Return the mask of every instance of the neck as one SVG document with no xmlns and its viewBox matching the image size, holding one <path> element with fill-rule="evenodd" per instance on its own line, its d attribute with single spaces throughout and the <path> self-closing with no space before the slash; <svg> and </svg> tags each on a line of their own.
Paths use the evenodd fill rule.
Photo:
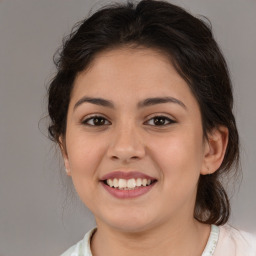
<svg viewBox="0 0 256 256">
<path fill-rule="evenodd" d="M 175 255 L 186 256 L 201 255 L 206 245 L 210 232 L 210 226 L 200 223 L 194 219 L 183 222 L 171 222 L 158 225 L 157 228 L 147 230 L 133 233 L 129 232 L 124 232 L 116 229 L 98 225 L 98 228 L 92 240 L 91 249 L 92 247 L 93 256 L 100 256 L 104 255 L 119 256 L 119 255 L 126 256 L 134 254 L 137 256 L 152 256 L 159 255 L 164 256 Z"/>
</svg>

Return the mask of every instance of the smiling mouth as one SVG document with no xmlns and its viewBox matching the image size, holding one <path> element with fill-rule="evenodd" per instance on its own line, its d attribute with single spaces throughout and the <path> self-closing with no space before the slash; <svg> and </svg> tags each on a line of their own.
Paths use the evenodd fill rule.
<svg viewBox="0 0 256 256">
<path fill-rule="evenodd" d="M 120 190 L 135 190 L 140 188 L 149 186 L 158 181 L 156 180 L 148 179 L 144 178 L 140 178 L 122 179 L 115 178 L 113 179 L 107 179 L 103 181 L 104 184 L 112 188 L 114 188 Z"/>
</svg>

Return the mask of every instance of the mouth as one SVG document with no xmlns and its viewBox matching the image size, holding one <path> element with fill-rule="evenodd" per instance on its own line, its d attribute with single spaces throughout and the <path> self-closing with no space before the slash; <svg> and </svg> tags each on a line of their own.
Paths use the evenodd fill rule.
<svg viewBox="0 0 256 256">
<path fill-rule="evenodd" d="M 113 172 L 106 175 L 102 177 L 100 181 L 104 188 L 113 196 L 120 199 L 133 198 L 138 197 L 149 192 L 154 186 L 157 182 L 157 179 L 154 178 L 139 172 L 126 172 L 116 171 L 118 172 Z"/>
<path fill-rule="evenodd" d="M 121 190 L 133 190 L 149 186 L 156 182 L 156 180 L 152 179 L 140 178 L 122 179 L 123 178 L 117 179 L 119 178 L 115 178 L 113 179 L 109 179 L 103 180 L 103 183 L 109 187 Z"/>
</svg>

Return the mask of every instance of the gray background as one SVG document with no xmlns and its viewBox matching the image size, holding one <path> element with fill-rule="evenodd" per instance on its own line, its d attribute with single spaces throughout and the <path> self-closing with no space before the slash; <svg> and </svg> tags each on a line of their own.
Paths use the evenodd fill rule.
<svg viewBox="0 0 256 256">
<path fill-rule="evenodd" d="M 46 115 L 46 87 L 54 72 L 54 67 L 52 63 L 52 55 L 60 44 L 63 36 L 68 34 L 74 23 L 85 17 L 91 8 L 95 10 L 108 1 L 68 0 L 0 0 L 0 133 L 0 256 L 36 256 L 58 255 L 71 245 L 81 239 L 84 233 L 94 225 L 92 215 L 84 208 L 76 197 L 67 197 L 68 190 L 63 185 L 65 178 L 61 179 L 61 160 L 55 147 L 45 138 L 47 119 L 42 119 L 38 128 L 39 119 Z M 255 84 L 256 62 L 256 0 L 184 0 L 171 2 L 179 4 L 195 14 L 201 14 L 206 16 L 211 20 L 216 38 L 220 45 L 228 61 L 234 85 L 235 105 L 235 111 L 242 144 L 242 163 L 244 176 L 240 191 L 235 194 L 232 200 L 232 214 L 231 223 L 235 226 L 252 232 L 256 232 L 256 172 L 255 168 L 256 144 L 255 128 L 256 124 L 256 88 Z"/>
</svg>

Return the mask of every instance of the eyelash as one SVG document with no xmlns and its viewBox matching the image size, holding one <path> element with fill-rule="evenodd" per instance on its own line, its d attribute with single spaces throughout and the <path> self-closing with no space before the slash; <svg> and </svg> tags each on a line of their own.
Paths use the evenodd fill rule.
<svg viewBox="0 0 256 256">
<path fill-rule="evenodd" d="M 111 123 L 104 117 L 99 115 L 96 115 L 92 116 L 82 121 L 82 125 L 83 124 L 87 126 L 102 126 L 107 124 L 100 125 L 90 124 L 87 123 L 92 120 L 92 121 L 98 119 L 105 120 L 103 121 L 108 121 L 109 124 L 106 125 L 110 125 Z"/>
<path fill-rule="evenodd" d="M 106 119 L 105 117 L 98 115 L 94 115 L 82 121 L 83 126 L 84 125 L 93 127 L 94 125 L 95 127 L 98 126 L 111 125 L 111 122 Z M 150 126 L 165 126 L 170 125 L 174 123 L 176 123 L 177 122 L 172 119 L 163 115 L 157 115 L 152 117 L 142 124 L 145 124 L 152 120 L 156 119 L 165 120 L 163 121 L 165 122 L 160 125 L 156 125 L 154 121 L 153 120 L 154 124 L 150 124 Z M 100 119 L 101 121 L 98 125 L 93 122 L 97 120 L 95 119 Z M 89 124 L 89 123 L 91 121 L 95 124 Z M 105 124 L 106 120 L 108 123 L 109 124 Z M 104 122 L 102 125 L 102 120 Z M 167 124 L 165 123 L 168 122 Z"/>
<path fill-rule="evenodd" d="M 165 126 L 170 125 L 174 123 L 175 123 L 177 122 L 172 119 L 163 115 L 157 115 L 155 116 L 154 116 L 147 120 L 145 123 L 147 122 L 147 123 L 152 120 L 153 120 L 154 124 L 155 125 L 151 124 L 151 126 Z M 163 123 L 160 125 L 156 125 L 154 121 L 155 120 L 156 122 L 157 118 L 159 122 L 159 118 L 160 120 L 164 120 L 164 125 Z M 166 125 L 166 121 L 168 122 Z"/>
</svg>

